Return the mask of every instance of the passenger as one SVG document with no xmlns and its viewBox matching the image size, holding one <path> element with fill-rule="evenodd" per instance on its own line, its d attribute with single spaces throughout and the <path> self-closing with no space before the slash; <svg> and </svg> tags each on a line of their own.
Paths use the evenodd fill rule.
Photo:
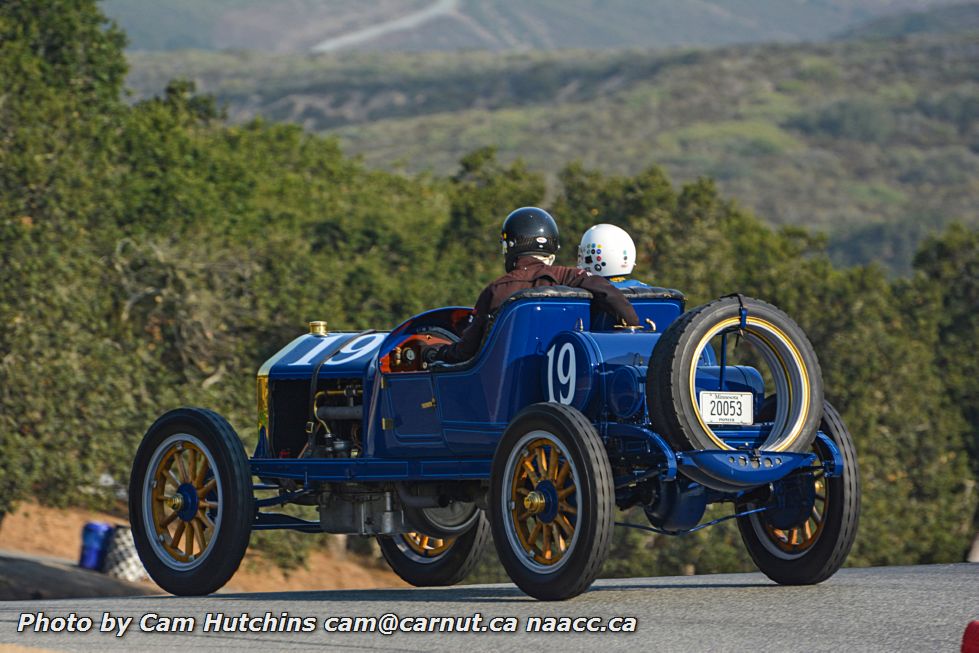
<svg viewBox="0 0 979 653">
<path fill-rule="evenodd" d="M 638 316 L 628 300 L 606 280 L 583 269 L 552 265 L 559 247 L 559 232 L 554 219 L 544 210 L 534 207 L 523 207 L 510 213 L 502 225 L 501 238 L 507 273 L 491 283 L 483 290 L 476 302 L 472 322 L 463 333 L 460 341 L 449 345 L 432 347 L 424 352 L 423 357 L 426 362 L 440 361 L 454 363 L 468 360 L 476 354 L 482 340 L 489 316 L 513 293 L 531 287 L 564 285 L 588 290 L 592 294 L 594 307 L 606 311 L 631 327 L 639 324 Z"/>
<path fill-rule="evenodd" d="M 648 286 L 643 282 L 629 277 L 635 266 L 636 248 L 632 239 L 626 231 L 612 224 L 597 224 L 588 229 L 583 235 L 578 250 L 578 267 L 594 274 L 605 277 L 613 285 L 618 288 Z"/>
</svg>

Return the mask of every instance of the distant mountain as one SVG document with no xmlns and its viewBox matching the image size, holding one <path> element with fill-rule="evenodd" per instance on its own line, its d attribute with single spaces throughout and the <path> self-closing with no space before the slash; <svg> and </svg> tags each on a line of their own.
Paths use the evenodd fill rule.
<svg viewBox="0 0 979 653">
<path fill-rule="evenodd" d="M 423 9 L 430 4 L 431 0 L 271 0 L 101 0 L 101 8 L 111 18 L 117 21 L 129 36 L 131 50 L 150 51 L 193 49 L 209 50 L 244 49 L 281 53 L 307 51 L 324 39 L 337 37 Z"/>
<path fill-rule="evenodd" d="M 243 49 L 285 53 L 319 50 L 416 52 L 470 50 L 515 51 L 579 48 L 600 49 L 699 46 L 778 41 L 787 42 L 821 40 L 876 18 L 900 12 L 949 4 L 955 0 L 704 0 L 693 2 L 670 0 L 394 0 L 160 0 L 102 0 L 102 9 L 128 32 L 132 50 L 153 51 L 191 48 L 208 50 Z"/>
<path fill-rule="evenodd" d="M 908 12 L 876 19 L 841 34 L 837 38 L 854 40 L 865 39 L 886 39 L 914 35 L 934 33 L 944 33 L 948 34 L 972 31 L 979 31 L 979 2 L 934 8 L 926 11 Z"/>
<path fill-rule="evenodd" d="M 659 163 L 679 182 L 703 175 L 714 177 L 726 195 L 736 197 L 770 223 L 802 226 L 827 232 L 835 260 L 846 263 L 879 260 L 898 272 L 907 270 L 912 252 L 922 236 L 956 219 L 979 226 L 979 79 L 976 67 L 979 33 L 954 36 L 928 35 L 889 41 L 845 41 L 816 45 L 766 45 L 729 47 L 713 50 L 526 53 L 521 54 L 459 53 L 276 56 L 226 53 L 131 54 L 131 83 L 137 98 L 159 92 L 171 76 L 194 79 L 201 91 L 215 94 L 235 123 L 262 117 L 337 135 L 347 151 L 359 154 L 372 166 L 453 172 L 461 155 L 483 145 L 497 146 L 505 159 L 522 158 L 532 167 L 553 175 L 573 159 L 605 172 L 626 173 Z"/>
</svg>

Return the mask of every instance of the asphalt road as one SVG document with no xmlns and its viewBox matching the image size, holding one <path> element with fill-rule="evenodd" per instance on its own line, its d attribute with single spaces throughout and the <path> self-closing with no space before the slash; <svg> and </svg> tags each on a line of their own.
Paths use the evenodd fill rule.
<svg viewBox="0 0 979 653">
<path fill-rule="evenodd" d="M 34 600 L 38 602 L 48 601 L 55 597 L 61 598 L 78 597 L 132 596 L 146 594 L 146 586 L 120 580 L 107 575 L 78 567 L 74 562 L 52 557 L 32 555 L 12 551 L 0 550 L 0 605 L 7 601 Z"/>
<path fill-rule="evenodd" d="M 443 589 L 372 590 L 241 594 L 224 594 L 203 598 L 145 597 L 0 603 L 0 643 L 67 651 L 164 650 L 317 650 L 464 651 L 587 651 L 591 653 L 620 650 L 691 651 L 957 651 L 968 622 L 979 618 L 979 564 L 964 564 L 842 570 L 822 585 L 807 587 L 778 587 L 759 574 L 743 574 L 603 580 L 582 596 L 563 603 L 542 603 L 527 598 L 510 585 L 461 586 Z M 435 616 L 470 617 L 479 612 L 485 626 L 493 617 L 516 617 L 517 633 L 327 633 L 322 626 L 330 616 L 379 617 L 388 613 L 414 618 Z M 314 618 L 314 632 L 203 632 L 207 613 L 238 616 L 245 611 L 252 618 L 267 614 Z M 635 633 L 526 633 L 527 618 L 534 617 L 602 617 L 594 624 L 606 626 L 610 617 L 636 617 Z M 40 611 L 48 617 L 88 616 L 95 620 L 88 633 L 17 633 L 20 614 Z M 139 619 L 147 613 L 194 618 L 193 632 L 149 633 L 140 631 Z M 123 637 L 98 632 L 103 614 L 135 618 Z M 150 617 L 146 625 L 163 623 Z"/>
</svg>

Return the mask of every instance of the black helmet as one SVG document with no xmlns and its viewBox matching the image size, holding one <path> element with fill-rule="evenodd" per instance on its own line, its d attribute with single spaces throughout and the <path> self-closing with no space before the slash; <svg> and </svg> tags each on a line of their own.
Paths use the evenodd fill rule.
<svg viewBox="0 0 979 653">
<path fill-rule="evenodd" d="M 556 254 L 560 247 L 558 227 L 552 216 L 542 209 L 535 207 L 524 207 L 515 210 L 508 215 L 503 224 L 501 232 L 501 240 L 506 263 L 506 271 L 513 271 L 516 261 L 521 255 L 531 253 Z"/>
</svg>

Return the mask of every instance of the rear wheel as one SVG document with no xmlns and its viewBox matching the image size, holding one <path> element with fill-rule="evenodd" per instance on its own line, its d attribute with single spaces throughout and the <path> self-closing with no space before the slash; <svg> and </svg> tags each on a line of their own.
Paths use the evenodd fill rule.
<svg viewBox="0 0 979 653">
<path fill-rule="evenodd" d="M 576 409 L 555 402 L 530 405 L 516 416 L 500 441 L 493 461 L 490 497 L 490 520 L 495 544 L 501 561 L 511 579 L 527 594 L 542 600 L 561 600 L 573 597 L 586 590 L 598 575 L 610 551 L 614 508 L 614 488 L 610 466 L 602 443 L 592 424 Z"/>
<path fill-rule="evenodd" d="M 826 401 L 823 411 L 823 418 L 820 428 L 836 445 L 843 459 L 843 467 L 841 476 L 827 477 L 819 471 L 813 479 L 815 499 L 810 514 L 791 526 L 779 528 L 762 512 L 737 519 L 740 533 L 750 555 L 759 569 L 777 583 L 791 585 L 815 584 L 827 579 L 842 566 L 856 537 L 860 503 L 860 483 L 855 450 L 852 438 L 835 409 Z M 813 444 L 813 450 L 821 462 L 832 457 L 827 447 L 818 437 Z"/>
<path fill-rule="evenodd" d="M 468 530 L 455 537 L 438 537 L 416 532 L 376 537 L 382 554 L 394 572 L 405 581 L 417 587 L 448 586 L 460 582 L 472 571 L 486 546 L 489 535 L 489 527 L 482 512 L 478 510 Z"/>
<path fill-rule="evenodd" d="M 130 517 L 136 549 L 149 575 L 164 590 L 177 595 L 200 595 L 214 592 L 225 584 L 237 569 L 248 545 L 254 512 L 251 477 L 246 455 L 239 439 L 228 422 L 212 411 L 198 408 L 183 408 L 167 412 L 152 425 L 144 437 L 135 457 L 129 491 Z"/>
</svg>

